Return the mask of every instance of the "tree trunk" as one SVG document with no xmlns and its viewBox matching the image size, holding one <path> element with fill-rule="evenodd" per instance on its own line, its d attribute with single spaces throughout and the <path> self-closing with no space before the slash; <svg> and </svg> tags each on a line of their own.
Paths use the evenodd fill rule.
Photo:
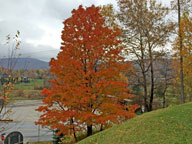
<svg viewBox="0 0 192 144">
<path fill-rule="evenodd" d="M 147 93 L 148 95 L 147 90 L 147 84 L 146 73 L 145 64 L 144 53 L 143 44 L 143 40 L 142 36 L 140 36 L 140 40 L 141 52 L 141 68 L 143 77 L 143 81 L 144 95 L 144 103 L 145 111 L 148 111 L 149 107 L 148 106 L 147 96 L 148 97 Z"/>
<path fill-rule="evenodd" d="M 168 85 L 166 80 L 165 82 L 165 88 L 163 92 L 163 108 L 167 107 L 166 106 L 166 93 Z"/>
<path fill-rule="evenodd" d="M 151 86 L 150 99 L 149 107 L 149 111 L 152 111 L 153 108 L 152 107 L 154 94 L 154 77 L 153 70 L 151 67 Z"/>
<path fill-rule="evenodd" d="M 149 46 L 149 51 L 150 57 L 151 71 L 150 70 L 151 74 L 151 85 L 150 98 L 149 107 L 149 111 L 152 111 L 153 108 L 152 108 L 154 93 L 154 73 L 153 62 L 153 58 L 150 45 Z"/>
<path fill-rule="evenodd" d="M 167 107 L 164 105 L 166 104 L 165 93 L 163 96 L 163 108 Z"/>
<path fill-rule="evenodd" d="M 93 135 L 92 134 L 92 125 L 88 125 L 90 126 L 87 126 L 87 136 Z"/>
<path fill-rule="evenodd" d="M 178 19 L 179 33 L 179 39 L 180 53 L 180 81 L 181 95 L 181 103 L 185 103 L 184 86 L 184 82 L 183 69 L 183 49 L 182 38 L 181 27 L 180 20 L 181 16 L 180 5 L 180 0 L 178 0 Z"/>
<path fill-rule="evenodd" d="M 75 131 L 73 131 L 74 138 L 77 143 L 77 137 Z"/>
<path fill-rule="evenodd" d="M 144 103 L 145 111 L 148 111 L 149 109 L 147 99 L 147 84 L 145 72 L 142 72 L 143 76 L 144 84 L 143 83 L 144 93 Z"/>
<path fill-rule="evenodd" d="M 100 129 L 100 131 L 103 131 L 103 124 L 101 124 Z"/>
<path fill-rule="evenodd" d="M 73 135 L 76 142 L 77 142 L 77 138 L 75 128 L 73 124 L 74 124 L 73 118 L 71 118 L 71 123 L 73 126 L 72 130 L 73 128 Z"/>
</svg>

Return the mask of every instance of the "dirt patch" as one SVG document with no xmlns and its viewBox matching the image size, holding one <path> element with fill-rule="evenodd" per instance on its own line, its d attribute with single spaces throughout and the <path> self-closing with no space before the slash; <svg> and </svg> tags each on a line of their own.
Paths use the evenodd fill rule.
<svg viewBox="0 0 192 144">
<path fill-rule="evenodd" d="M 11 91 L 10 95 L 10 99 L 20 99 L 18 98 L 25 99 L 34 100 L 38 99 L 42 99 L 44 97 L 41 95 L 41 91 L 43 90 L 26 90 L 18 89 L 20 90 L 15 90 Z"/>
</svg>

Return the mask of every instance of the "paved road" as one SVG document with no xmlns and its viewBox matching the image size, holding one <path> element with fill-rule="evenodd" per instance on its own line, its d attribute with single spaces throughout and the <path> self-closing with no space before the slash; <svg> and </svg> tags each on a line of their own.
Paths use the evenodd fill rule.
<svg viewBox="0 0 192 144">
<path fill-rule="evenodd" d="M 7 110 L 11 108 L 12 110 L 9 117 L 15 121 L 7 124 L 3 123 L 0 124 L 1 129 L 3 128 L 5 129 L 1 132 L 0 133 L 4 133 L 9 134 L 9 133 L 14 131 L 18 131 L 22 133 L 24 137 L 24 141 L 25 143 L 28 142 L 39 141 L 52 140 L 53 132 L 47 128 L 43 128 L 40 126 L 34 124 L 34 122 L 38 120 L 40 115 L 40 113 L 34 110 L 37 108 L 42 104 L 40 100 L 25 100 L 21 101 L 17 101 L 13 104 L 8 106 L 6 109 Z"/>
</svg>

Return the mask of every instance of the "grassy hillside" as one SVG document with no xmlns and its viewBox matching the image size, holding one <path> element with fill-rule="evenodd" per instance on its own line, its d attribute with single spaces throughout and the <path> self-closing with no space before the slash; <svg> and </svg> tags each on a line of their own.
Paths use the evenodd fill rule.
<svg viewBox="0 0 192 144">
<path fill-rule="evenodd" d="M 142 115 L 127 121 L 120 125 L 116 126 L 113 127 L 102 132 L 98 133 L 79 142 L 79 144 L 191 144 L 192 142 L 192 103 L 187 103 L 189 104 L 185 104 L 155 111 L 148 113 Z"/>
</svg>

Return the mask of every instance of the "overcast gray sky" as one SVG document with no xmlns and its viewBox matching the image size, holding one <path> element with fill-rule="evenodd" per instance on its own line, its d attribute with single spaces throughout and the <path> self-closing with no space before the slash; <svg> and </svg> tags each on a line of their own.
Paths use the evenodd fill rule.
<svg viewBox="0 0 192 144">
<path fill-rule="evenodd" d="M 3 44 L 6 38 L 6 35 L 10 34 L 13 36 L 19 29 L 20 33 L 21 42 L 22 41 L 19 52 L 22 54 L 22 57 L 28 57 L 37 58 L 45 61 L 49 61 L 51 57 L 55 57 L 59 51 L 61 40 L 61 31 L 63 27 L 62 22 L 67 18 L 71 16 L 72 9 L 77 9 L 80 4 L 84 6 L 99 5 L 109 4 L 110 3 L 117 7 L 116 0 L 0 0 L 0 44 L 1 42 L 0 49 L 0 57 L 6 56 L 7 51 L 7 47 Z M 165 2 L 170 0 L 161 0 Z"/>
</svg>

